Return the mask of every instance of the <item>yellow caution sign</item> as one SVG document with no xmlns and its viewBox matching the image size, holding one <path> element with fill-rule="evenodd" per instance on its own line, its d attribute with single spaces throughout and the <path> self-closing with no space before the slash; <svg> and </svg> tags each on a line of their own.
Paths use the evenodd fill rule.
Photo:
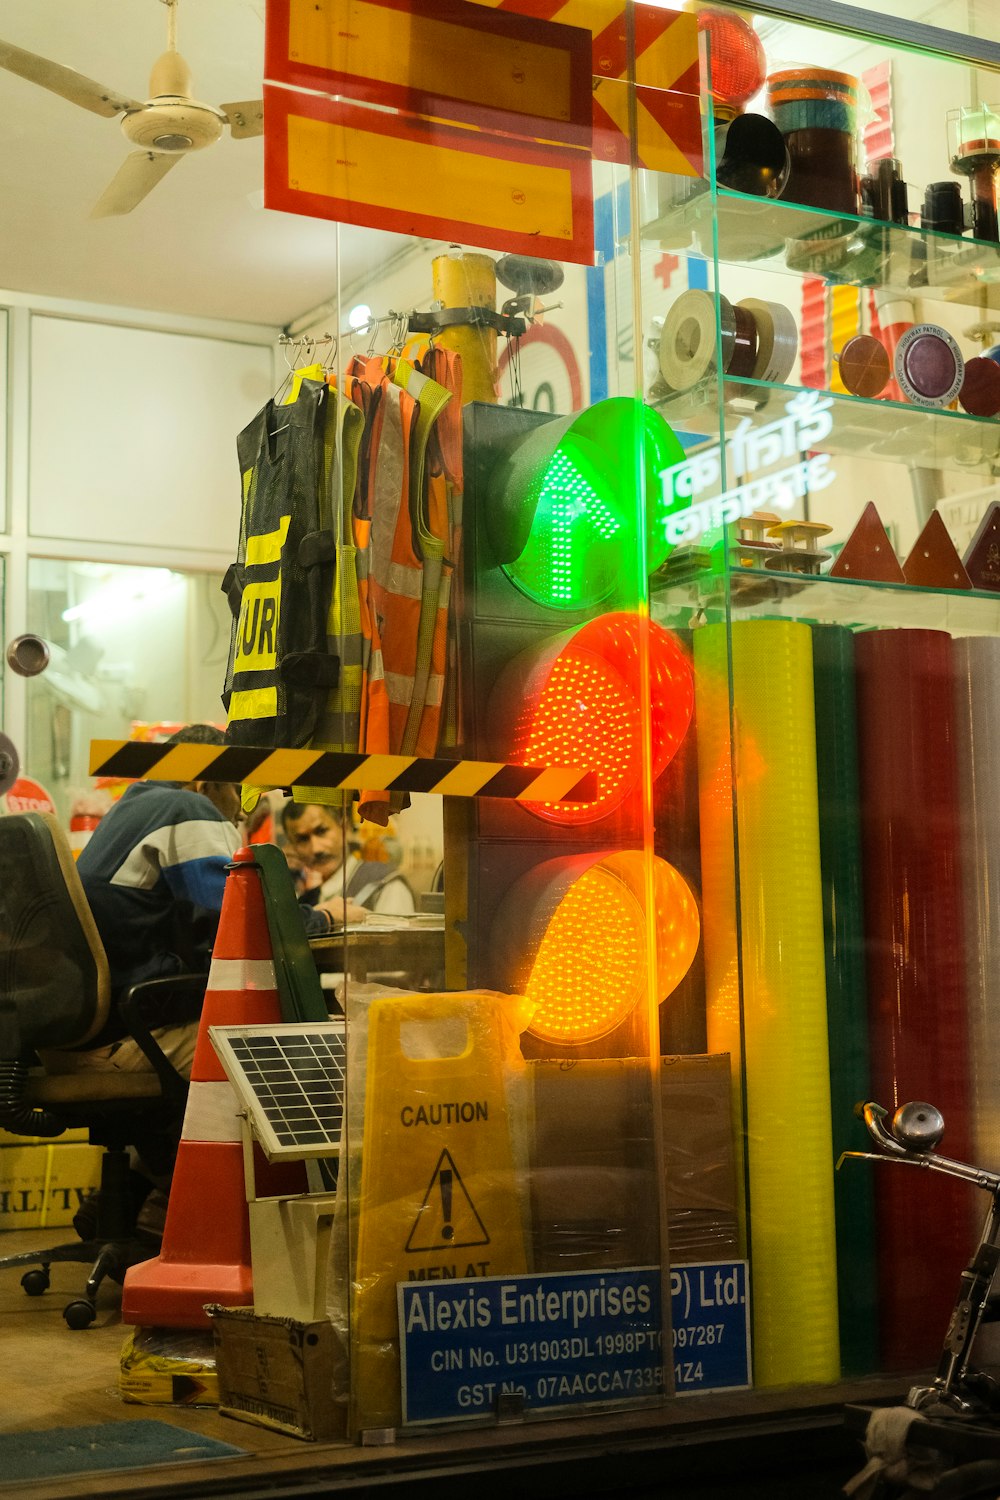
<svg viewBox="0 0 1000 1500">
<path fill-rule="evenodd" d="M 406 1243 L 407 1253 L 436 1250 L 455 1250 L 489 1245 L 490 1236 L 472 1201 L 448 1149 L 442 1151 L 429 1186 Z"/>
<path fill-rule="evenodd" d="M 439 1281 L 522 1273 L 527 1269 L 518 1174 L 515 1169 L 506 1083 L 506 1059 L 504 1010 L 508 997 L 478 991 L 377 1000 L 370 1007 L 361 1188 L 352 1308 L 352 1393 L 355 1429 L 397 1425 L 401 1417 L 397 1286 L 408 1281 Z"/>
</svg>

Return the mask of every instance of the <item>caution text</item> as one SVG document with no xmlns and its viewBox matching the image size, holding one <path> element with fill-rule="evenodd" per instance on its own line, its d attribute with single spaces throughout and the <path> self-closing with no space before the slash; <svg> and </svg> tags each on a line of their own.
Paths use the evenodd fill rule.
<svg viewBox="0 0 1000 1500">
<path fill-rule="evenodd" d="M 405 1127 L 453 1125 L 459 1123 L 471 1123 L 489 1120 L 488 1101 L 464 1101 L 459 1102 L 442 1102 L 403 1106 L 400 1112 L 401 1123 Z"/>
</svg>

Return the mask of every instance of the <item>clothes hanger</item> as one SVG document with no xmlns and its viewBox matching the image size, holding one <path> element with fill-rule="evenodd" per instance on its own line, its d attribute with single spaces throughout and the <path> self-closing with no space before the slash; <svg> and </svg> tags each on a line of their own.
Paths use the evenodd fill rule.
<svg viewBox="0 0 1000 1500">
<path fill-rule="evenodd" d="M 283 348 L 283 356 L 286 366 L 286 373 L 281 382 L 270 403 L 272 411 L 285 403 L 282 399 L 287 388 L 298 394 L 294 384 L 299 352 L 312 342 L 307 339 L 293 339 L 281 334 L 279 343 Z M 287 422 L 272 428 L 268 421 L 269 436 L 273 438 L 288 428 L 291 424 Z"/>
<path fill-rule="evenodd" d="M 278 342 L 282 349 L 283 357 L 286 367 L 286 372 L 272 398 L 272 404 L 278 405 L 286 389 L 293 378 L 296 361 L 296 353 L 300 346 L 301 341 L 291 339 L 284 335 L 280 335 Z M 293 351 L 291 358 L 289 356 L 289 348 Z"/>
</svg>

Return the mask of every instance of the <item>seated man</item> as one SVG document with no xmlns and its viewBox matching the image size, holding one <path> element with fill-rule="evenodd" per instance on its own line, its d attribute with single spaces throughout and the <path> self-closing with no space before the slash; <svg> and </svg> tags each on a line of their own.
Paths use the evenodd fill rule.
<svg viewBox="0 0 1000 1500">
<path fill-rule="evenodd" d="M 242 841 L 237 829 L 242 817 L 238 786 L 198 780 L 187 783 L 136 782 L 102 819 L 80 855 L 77 868 L 109 961 L 112 1003 L 110 1021 L 85 1050 L 47 1055 L 49 1071 L 148 1071 L 151 1065 L 136 1041 L 128 1035 L 117 1005 L 133 985 L 147 980 L 194 972 L 208 975 L 229 864 Z M 139 1133 L 134 1141 L 138 1169 L 132 1184 L 137 1205 L 145 1199 L 153 1182 L 161 1190 L 168 1186 L 180 1130 L 180 1118 L 174 1128 L 152 1127 Z M 179 1073 L 189 1078 L 199 1029 L 198 1021 L 160 1025 L 146 1012 L 154 1039 Z M 335 901 L 301 908 L 307 931 L 328 932 L 341 913 L 342 903 Z M 226 744 L 223 733 L 209 724 L 193 724 L 170 735 L 168 743 Z M 92 1238 L 96 1223 L 96 1195 L 92 1195 L 73 1220 L 82 1238 Z M 161 1191 L 158 1211 L 161 1215 L 165 1201 Z"/>
<path fill-rule="evenodd" d="M 350 809 L 311 803 L 288 802 L 281 809 L 282 824 L 290 851 L 310 870 L 320 877 L 320 885 L 302 897 L 303 903 L 316 902 L 319 908 L 330 910 L 333 924 L 338 925 L 342 919 L 348 924 L 364 921 L 368 913 L 405 916 L 415 912 L 414 896 L 405 878 L 392 865 L 360 860 L 348 848 Z"/>
<path fill-rule="evenodd" d="M 113 1011 L 107 1027 L 84 1052 L 72 1054 L 75 1069 L 108 1067 L 128 1071 L 149 1069 L 149 1063 L 135 1041 L 128 1037 L 115 1003 L 137 982 L 184 973 L 208 973 L 229 864 L 241 841 L 236 829 L 241 817 L 239 791 L 235 785 L 198 780 L 183 785 L 170 782 L 138 782 L 128 788 L 120 800 L 100 822 L 76 863 L 109 962 Z M 185 1024 L 153 1027 L 153 1035 L 178 1071 L 189 1077 L 199 1022 Z M 222 732 L 211 726 L 197 723 L 176 732 L 167 743 L 226 744 Z M 307 931 L 328 932 L 341 911 L 337 902 L 302 908 Z"/>
</svg>

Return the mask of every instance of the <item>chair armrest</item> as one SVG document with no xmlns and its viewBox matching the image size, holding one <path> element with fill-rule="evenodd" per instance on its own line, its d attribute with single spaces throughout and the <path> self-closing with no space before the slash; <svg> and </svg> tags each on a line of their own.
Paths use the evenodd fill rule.
<svg viewBox="0 0 1000 1500">
<path fill-rule="evenodd" d="M 181 974 L 147 981 L 131 988 L 119 1002 L 119 1011 L 131 1035 L 159 1078 L 164 1097 L 183 1103 L 187 1096 L 188 1082 L 171 1063 L 153 1036 L 146 1012 L 156 1005 L 155 1026 L 178 1025 L 197 1019 L 200 1014 L 208 975 L 204 974 Z"/>
</svg>

